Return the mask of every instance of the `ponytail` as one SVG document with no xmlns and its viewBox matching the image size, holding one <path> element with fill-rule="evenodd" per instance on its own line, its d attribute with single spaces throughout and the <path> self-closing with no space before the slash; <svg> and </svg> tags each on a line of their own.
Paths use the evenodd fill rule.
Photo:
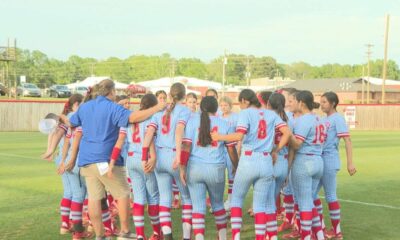
<svg viewBox="0 0 400 240">
<path fill-rule="evenodd" d="M 268 102 L 273 110 L 280 116 L 283 121 L 287 122 L 288 120 L 288 118 L 284 109 L 285 107 L 285 97 L 280 93 L 273 93 L 270 97 Z"/>
<path fill-rule="evenodd" d="M 172 98 L 172 102 L 169 107 L 169 109 L 168 107 L 165 114 L 165 118 L 163 118 L 163 122 L 161 123 L 165 126 L 169 126 L 170 116 L 178 101 L 182 100 L 185 96 L 186 95 L 186 91 L 185 86 L 181 83 L 175 83 L 171 86 L 170 93 L 170 94 Z"/>
<path fill-rule="evenodd" d="M 211 128 L 211 121 L 209 115 L 209 113 L 215 114 L 216 113 L 218 108 L 218 104 L 217 100 L 213 97 L 209 96 L 203 98 L 200 104 L 200 108 L 201 112 L 200 120 L 199 141 L 200 145 L 204 147 L 211 144 L 212 143 L 211 132 L 210 134 Z"/>
</svg>

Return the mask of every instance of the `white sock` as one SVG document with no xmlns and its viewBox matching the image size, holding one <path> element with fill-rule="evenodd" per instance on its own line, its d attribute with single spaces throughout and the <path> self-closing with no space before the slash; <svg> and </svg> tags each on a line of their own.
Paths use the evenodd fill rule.
<svg viewBox="0 0 400 240">
<path fill-rule="evenodd" d="M 183 238 L 186 239 L 190 239 L 191 235 L 191 231 L 192 225 L 188 223 L 184 222 L 183 224 L 182 222 L 183 234 Z"/>
<path fill-rule="evenodd" d="M 226 228 L 222 228 L 224 229 L 220 229 L 218 232 L 218 236 L 219 240 L 226 240 L 227 238 L 227 232 Z"/>
</svg>

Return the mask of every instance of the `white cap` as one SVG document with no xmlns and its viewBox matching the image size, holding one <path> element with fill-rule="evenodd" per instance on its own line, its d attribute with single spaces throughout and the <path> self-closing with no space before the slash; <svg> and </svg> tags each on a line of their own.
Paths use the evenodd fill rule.
<svg viewBox="0 0 400 240">
<path fill-rule="evenodd" d="M 39 131 L 44 134 L 49 134 L 55 130 L 57 126 L 57 121 L 53 119 L 41 119 L 39 123 Z"/>
</svg>

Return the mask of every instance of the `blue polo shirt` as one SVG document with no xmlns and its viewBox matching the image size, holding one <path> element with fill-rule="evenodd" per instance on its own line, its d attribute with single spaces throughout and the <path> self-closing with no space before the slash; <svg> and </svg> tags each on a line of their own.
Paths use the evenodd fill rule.
<svg viewBox="0 0 400 240">
<path fill-rule="evenodd" d="M 115 103 L 103 96 L 99 96 L 95 99 L 87 102 L 81 105 L 76 113 L 71 116 L 70 121 L 71 125 L 76 127 L 81 125 L 83 134 L 79 149 L 79 157 L 78 166 L 80 167 L 95 163 L 105 162 L 109 162 L 112 150 L 118 138 L 120 127 L 127 127 L 129 122 L 130 111 Z M 116 165 L 124 165 L 120 158 L 116 163 Z"/>
</svg>

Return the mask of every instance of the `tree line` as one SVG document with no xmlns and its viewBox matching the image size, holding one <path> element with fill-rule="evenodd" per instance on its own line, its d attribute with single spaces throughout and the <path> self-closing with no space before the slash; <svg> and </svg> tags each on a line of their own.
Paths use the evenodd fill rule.
<svg viewBox="0 0 400 240">
<path fill-rule="evenodd" d="M 216 57 L 209 62 L 205 62 L 197 58 L 173 58 L 168 52 L 158 56 L 150 55 L 133 55 L 124 59 L 113 57 L 103 60 L 92 58 L 85 58 L 75 55 L 70 56 L 67 60 L 60 60 L 48 57 L 45 53 L 35 50 L 17 49 L 17 59 L 15 71 L 12 63 L 9 71 L 12 76 L 15 72 L 17 76 L 25 75 L 27 82 L 35 83 L 42 87 L 47 87 L 53 84 L 66 84 L 82 80 L 91 75 L 100 76 L 108 76 L 118 81 L 126 83 L 137 82 L 169 76 L 185 76 L 221 82 L 224 56 Z M 227 60 L 225 67 L 227 84 L 238 85 L 245 85 L 247 77 L 251 79 L 258 78 L 272 78 L 279 76 L 296 80 L 301 79 L 330 78 L 349 78 L 362 76 L 364 66 L 364 76 L 368 75 L 366 64 L 325 64 L 317 67 L 302 61 L 286 64 L 278 63 L 272 56 L 264 56 L 260 57 L 241 54 L 231 54 L 226 56 Z M 387 79 L 400 80 L 400 68 L 394 60 L 388 60 Z M 370 76 L 381 78 L 382 72 L 383 60 L 378 59 L 370 61 Z M 0 75 L 2 70 L 0 64 Z"/>
</svg>

